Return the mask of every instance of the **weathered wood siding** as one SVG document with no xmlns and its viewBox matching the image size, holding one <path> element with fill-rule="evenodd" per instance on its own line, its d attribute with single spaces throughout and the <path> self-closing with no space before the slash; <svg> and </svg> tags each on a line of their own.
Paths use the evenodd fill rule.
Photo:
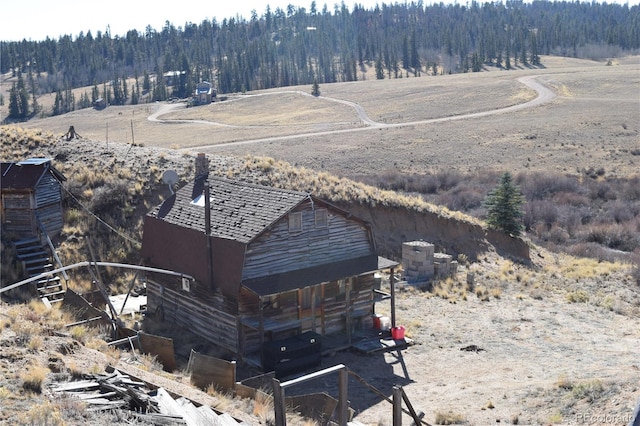
<svg viewBox="0 0 640 426">
<path fill-rule="evenodd" d="M 63 226 L 62 192 L 60 183 L 50 174 L 45 174 L 39 182 L 35 190 L 35 213 L 48 234 L 51 235 L 56 235 L 62 230 Z"/>
<path fill-rule="evenodd" d="M 2 195 L 3 219 L 7 232 L 14 232 L 20 235 L 39 235 L 40 231 L 36 217 L 40 220 L 46 231 L 50 236 L 57 235 L 63 228 L 63 217 L 61 185 L 51 174 L 45 174 L 33 190 L 26 190 L 13 192 L 8 191 Z"/>
<path fill-rule="evenodd" d="M 33 213 L 32 207 L 35 203 L 32 196 L 32 192 L 25 191 L 12 193 L 8 192 L 2 195 L 3 221 L 7 232 L 16 233 L 20 235 L 36 235 L 36 231 L 37 227 Z"/>
<path fill-rule="evenodd" d="M 207 299 L 203 300 L 186 292 L 176 290 L 149 279 L 147 283 L 147 310 L 156 318 L 161 319 L 166 322 L 184 327 L 231 354 L 236 354 L 238 349 L 238 334 L 236 316 L 215 308 L 214 306 L 225 302 Z"/>
<path fill-rule="evenodd" d="M 331 209 L 327 209 L 327 226 L 316 226 L 315 210 L 322 207 L 315 206 L 310 202 L 300 204 L 294 212 L 302 212 L 302 230 L 298 232 L 289 231 L 289 219 L 287 215 L 271 227 L 271 229 L 249 244 L 246 254 L 242 280 L 296 270 L 369 255 L 375 253 L 370 231 L 363 222 L 347 218 L 343 214 Z"/>
</svg>

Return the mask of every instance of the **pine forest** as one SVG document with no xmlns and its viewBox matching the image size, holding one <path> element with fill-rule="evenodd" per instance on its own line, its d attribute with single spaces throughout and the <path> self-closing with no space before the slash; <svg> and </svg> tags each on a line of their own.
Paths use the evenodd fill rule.
<svg viewBox="0 0 640 426">
<path fill-rule="evenodd" d="M 408 3 L 382 4 L 372 9 L 366 9 L 356 4 L 350 10 L 344 3 L 319 7 L 314 0 L 308 8 L 290 5 L 285 9 L 267 7 L 263 14 L 254 13 L 248 19 L 238 16 L 218 22 L 214 19 L 176 26 L 168 20 L 159 31 L 148 26 L 143 34 L 133 29 L 121 36 L 103 32 L 69 35 L 41 41 L 0 42 L 0 71 L 19 77 L 11 92 L 10 117 L 15 119 L 32 117 L 37 111 L 36 95 L 56 92 L 56 107 L 44 113 L 54 115 L 90 106 L 99 98 L 106 98 L 108 103 L 119 105 L 188 97 L 200 81 L 211 81 L 219 94 L 286 86 L 354 81 L 366 78 L 364 69 L 375 69 L 375 78 L 382 79 L 481 71 L 488 66 L 510 69 L 525 66 L 542 66 L 540 55 L 558 55 L 602 60 L 637 51 L 640 47 L 640 6 L 600 3 L 508 0 L 504 2 L 424 5 L 422 1 Z M 175 71 L 176 84 L 166 88 L 164 80 L 153 77 Z M 86 86 L 94 88 L 79 99 L 74 99 L 71 89 Z"/>
</svg>

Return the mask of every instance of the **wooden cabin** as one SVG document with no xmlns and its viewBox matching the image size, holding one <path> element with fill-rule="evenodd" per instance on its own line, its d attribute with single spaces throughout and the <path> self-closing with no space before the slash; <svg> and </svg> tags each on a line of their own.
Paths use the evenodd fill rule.
<svg viewBox="0 0 640 426">
<path fill-rule="evenodd" d="M 377 256 L 371 227 L 364 221 L 310 194 L 200 175 L 195 181 L 184 186 L 145 217 L 142 250 L 143 261 L 148 266 L 176 271 L 195 277 L 195 281 L 151 274 L 147 276 L 148 312 L 173 323 L 186 327 L 223 349 L 235 358 L 259 366 L 263 348 L 269 343 L 305 333 L 321 336 L 344 335 L 363 327 L 371 328 L 374 309 L 374 273 L 397 266 L 396 262 Z"/>
<path fill-rule="evenodd" d="M 66 179 L 52 164 L 50 159 L 42 158 L 33 158 L 28 160 L 12 163 L 1 163 L 0 184 L 1 189 L 0 204 L 3 230 L 16 239 L 35 236 L 40 237 L 44 231 L 51 237 L 57 235 L 63 227 L 62 184 Z"/>
</svg>

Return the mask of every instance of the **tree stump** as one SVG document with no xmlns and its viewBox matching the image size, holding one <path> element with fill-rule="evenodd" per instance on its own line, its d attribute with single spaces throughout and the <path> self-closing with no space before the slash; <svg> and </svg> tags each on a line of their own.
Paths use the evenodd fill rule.
<svg viewBox="0 0 640 426">
<path fill-rule="evenodd" d="M 81 136 L 75 131 L 74 126 L 70 126 L 68 132 L 62 137 L 65 137 L 67 141 L 70 141 L 72 139 L 80 138 Z"/>
</svg>

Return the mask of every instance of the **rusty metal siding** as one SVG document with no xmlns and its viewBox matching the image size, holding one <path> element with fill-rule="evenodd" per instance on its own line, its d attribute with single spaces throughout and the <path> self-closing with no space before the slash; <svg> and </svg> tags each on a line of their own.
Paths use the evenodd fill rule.
<svg viewBox="0 0 640 426">
<path fill-rule="evenodd" d="M 316 226 L 315 207 L 310 201 L 302 204 L 292 212 L 302 212 L 302 232 L 290 231 L 288 216 L 284 217 L 254 241 L 249 244 L 246 254 L 242 280 L 271 275 L 316 266 L 374 254 L 374 249 L 370 235 L 370 230 L 360 221 L 350 219 L 334 210 L 328 209 L 327 226 Z"/>
<path fill-rule="evenodd" d="M 210 285 L 211 281 L 209 277 L 208 264 L 207 243 L 205 233 L 183 227 L 148 216 L 144 220 L 143 230 L 144 234 L 142 249 L 142 257 L 146 265 L 167 269 L 188 274 L 195 277 L 199 284 L 199 288 L 202 293 L 222 292 L 229 300 L 237 300 L 240 289 L 240 278 L 245 245 L 235 241 L 211 237 L 212 249 L 212 260 L 214 286 Z"/>
</svg>

